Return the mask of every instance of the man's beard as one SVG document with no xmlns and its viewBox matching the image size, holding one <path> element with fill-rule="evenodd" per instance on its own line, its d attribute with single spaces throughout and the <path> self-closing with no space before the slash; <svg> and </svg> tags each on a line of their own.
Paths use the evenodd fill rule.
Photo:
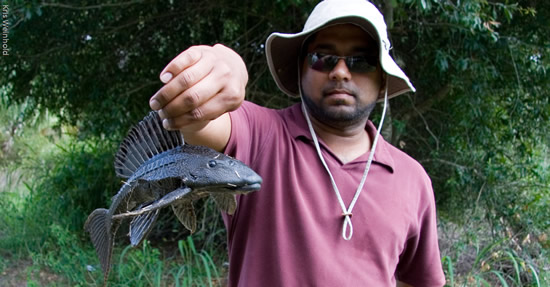
<svg viewBox="0 0 550 287">
<path fill-rule="evenodd" d="M 311 98 L 302 91 L 302 98 L 304 103 L 313 117 L 320 122 L 336 128 L 342 128 L 349 127 L 368 120 L 370 114 L 376 105 L 376 101 L 374 101 L 365 105 L 362 105 L 357 101 L 352 111 L 332 111 L 321 106 L 311 100 Z M 324 99 L 321 99 L 321 104 Z"/>
</svg>

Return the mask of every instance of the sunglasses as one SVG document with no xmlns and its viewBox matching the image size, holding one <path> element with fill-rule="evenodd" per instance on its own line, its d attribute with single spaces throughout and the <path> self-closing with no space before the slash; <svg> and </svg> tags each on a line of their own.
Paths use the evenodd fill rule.
<svg viewBox="0 0 550 287">
<path fill-rule="evenodd" d="M 310 67 L 314 70 L 322 72 L 328 72 L 332 71 L 339 61 L 341 59 L 343 59 L 349 71 L 355 73 L 368 73 L 376 70 L 378 63 L 378 56 L 344 56 L 328 55 L 320 53 L 307 53 L 307 59 Z"/>
</svg>

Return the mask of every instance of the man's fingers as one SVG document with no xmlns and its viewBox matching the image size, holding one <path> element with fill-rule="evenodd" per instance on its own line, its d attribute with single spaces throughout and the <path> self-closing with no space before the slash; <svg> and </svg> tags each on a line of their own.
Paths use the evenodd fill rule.
<svg viewBox="0 0 550 287">
<path fill-rule="evenodd" d="M 217 116 L 229 110 L 234 109 L 239 105 L 244 88 L 240 83 L 236 83 L 229 81 L 233 71 L 225 65 L 205 65 L 203 69 L 202 65 L 197 64 L 188 68 L 166 85 L 161 90 L 154 98 L 162 98 L 168 101 L 162 107 L 163 115 L 167 118 L 174 118 L 184 114 L 189 113 L 194 110 L 195 120 L 210 120 L 213 118 L 205 118 L 198 107 L 209 101 L 214 97 L 219 97 L 227 104 L 236 103 L 228 106 L 224 109 L 220 109 Z M 206 66 L 210 68 L 207 75 L 203 77 L 203 73 L 206 72 Z M 202 59 L 213 61 L 206 56 Z M 194 84 L 190 87 L 187 87 L 189 82 Z"/>
<path fill-rule="evenodd" d="M 189 67 L 193 65 L 201 59 L 202 55 L 202 50 L 205 46 L 193 46 L 181 53 L 177 56 L 164 68 L 160 74 L 160 79 L 164 84 L 168 83 L 172 79 L 174 75 L 177 75 L 184 70 Z"/>
<path fill-rule="evenodd" d="M 164 118 L 174 118 L 190 112 L 196 109 L 208 101 L 217 94 L 222 88 L 221 84 L 217 81 L 210 81 L 204 78 L 202 81 L 178 95 L 163 107 L 160 114 Z"/>
<path fill-rule="evenodd" d="M 179 113 L 169 117 L 164 113 L 164 109 L 159 112 L 159 113 L 164 120 L 163 124 L 166 129 L 172 130 L 181 129 L 185 127 L 199 122 L 203 122 L 216 119 L 225 112 L 234 110 L 239 107 L 240 102 L 238 98 L 233 99 L 229 97 L 225 97 L 213 97 L 203 104 L 188 112 L 184 113 Z M 172 103 L 166 106 L 169 107 Z M 222 113 L 219 111 L 225 111 Z"/>
<path fill-rule="evenodd" d="M 211 72 L 212 67 L 207 65 L 200 65 L 195 63 L 177 74 L 173 74 L 169 72 L 164 73 L 161 77 L 167 75 L 170 77 L 170 81 L 155 94 L 149 101 L 150 107 L 154 110 L 158 110 L 165 107 L 169 103 L 172 101 L 185 91 L 188 90 L 201 81 Z M 196 98 L 186 98 L 183 103 L 190 107 L 183 106 L 187 108 L 184 112 L 196 107 L 197 103 L 206 101 L 195 97 Z M 204 94 L 191 94 L 193 96 L 202 95 Z"/>
<path fill-rule="evenodd" d="M 150 107 L 154 110 L 158 110 L 163 107 L 184 90 L 190 87 L 205 76 L 210 72 L 209 68 L 205 69 L 204 65 L 195 65 L 202 57 L 203 46 L 193 46 L 180 54 L 171 61 L 163 70 L 160 74 L 160 80 L 166 85 L 154 95 L 151 98 L 149 102 Z M 177 81 L 171 81 L 177 78 Z"/>
</svg>

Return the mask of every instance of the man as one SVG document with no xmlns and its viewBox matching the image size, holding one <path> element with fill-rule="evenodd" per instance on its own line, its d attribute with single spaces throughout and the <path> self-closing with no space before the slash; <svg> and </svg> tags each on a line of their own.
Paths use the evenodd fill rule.
<svg viewBox="0 0 550 287">
<path fill-rule="evenodd" d="M 282 110 L 272 110 L 244 101 L 245 88 L 248 77 L 244 63 L 233 51 L 221 45 L 192 47 L 175 58 L 161 73 L 161 79 L 166 85 L 150 99 L 151 108 L 159 111 L 167 129 L 180 129 L 189 143 L 206 145 L 236 157 L 249 165 L 263 177 L 263 190 L 238 198 L 238 208 L 233 216 L 223 215 L 227 228 L 230 266 L 229 286 L 397 286 L 443 286 L 445 282 L 438 250 L 434 199 L 430 179 L 418 163 L 383 140 L 368 118 L 375 103 L 414 89 L 406 76 L 389 55 L 390 46 L 383 17 L 374 5 L 364 0 L 327 0 L 318 4 L 308 19 L 302 32 L 297 34 L 274 33 L 267 39 L 266 50 L 270 71 L 281 90 L 291 96 L 302 96 L 302 103 Z"/>
</svg>

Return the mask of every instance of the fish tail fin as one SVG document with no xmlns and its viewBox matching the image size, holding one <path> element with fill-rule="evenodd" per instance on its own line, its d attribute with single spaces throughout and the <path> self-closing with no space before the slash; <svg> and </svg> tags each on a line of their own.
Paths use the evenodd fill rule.
<svg viewBox="0 0 550 287">
<path fill-rule="evenodd" d="M 130 129 L 126 137 L 121 144 L 118 151 L 115 156 L 115 169 L 117 176 L 124 178 L 129 178 L 138 168 L 143 163 L 154 156 L 163 152 L 184 144 L 183 135 L 178 131 L 169 131 L 163 128 L 162 121 L 157 112 L 152 111 L 141 121 Z"/>
<path fill-rule="evenodd" d="M 106 221 L 108 214 L 108 210 L 101 208 L 93 211 L 89 216 L 85 223 L 84 228 L 86 231 L 90 233 L 91 240 L 95 248 L 97 254 L 99 258 L 100 262 L 104 275 L 104 283 L 106 283 L 110 269 L 110 262 L 112 251 L 113 241 L 109 233 Z"/>
</svg>

